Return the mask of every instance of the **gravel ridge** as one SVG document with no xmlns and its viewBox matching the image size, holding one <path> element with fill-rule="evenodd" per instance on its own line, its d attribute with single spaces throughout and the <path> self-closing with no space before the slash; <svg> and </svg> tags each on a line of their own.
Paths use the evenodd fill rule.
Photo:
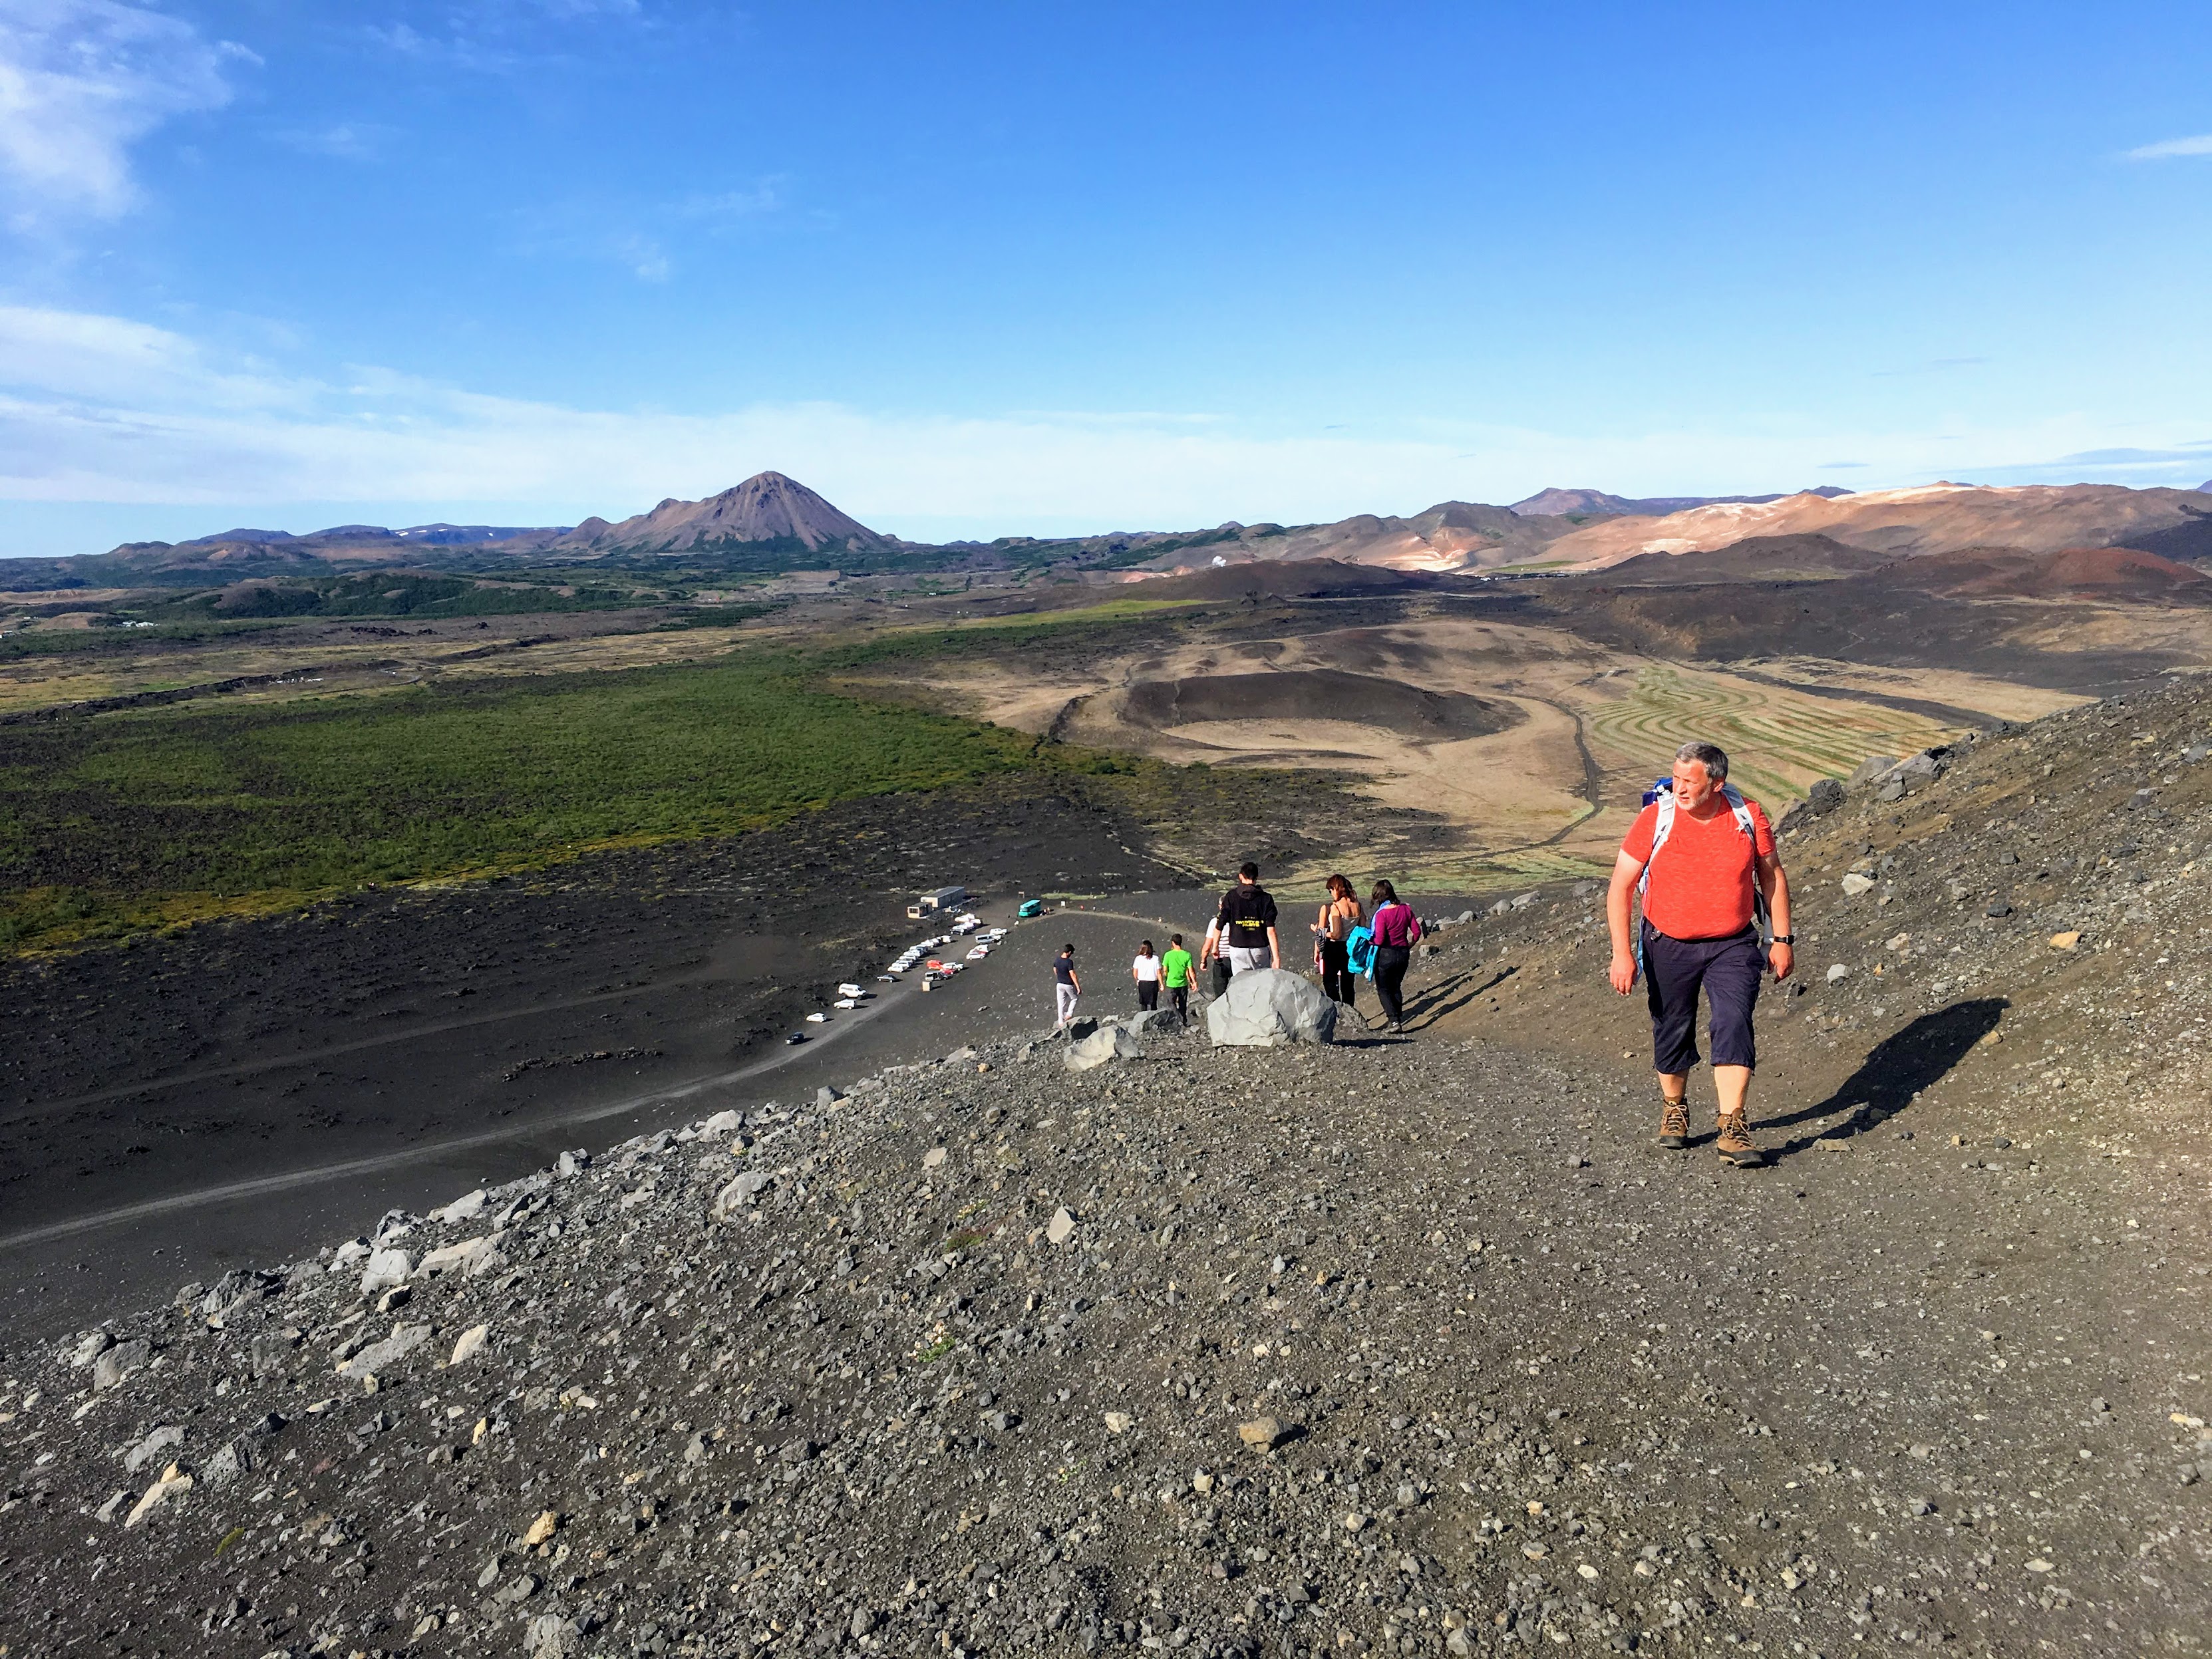
<svg viewBox="0 0 2212 1659">
<path fill-rule="evenodd" d="M 2204 935 L 2204 692 L 2193 682 L 1962 744 L 1897 791 L 1873 780 L 1791 826 L 1813 987 L 1768 1011 L 1782 1052 L 1856 1066 L 1818 1110 L 1759 1126 L 1778 1166 L 1748 1172 L 1652 1148 L 1648 1078 L 1592 1059 L 1634 1016 L 1591 989 L 1592 895 L 1557 890 L 1437 935 L 1420 978 L 1421 1038 L 1234 1053 L 1152 1031 L 1141 1057 L 1071 1074 L 1050 1040 L 1006 1039 L 860 1079 L 839 1097 L 724 1113 L 540 1171 L 280 1268 L 232 1274 L 61 1344 L 0 1356 L 0 1639 L 8 1653 L 474 1654 L 1017 1653 L 1137 1646 L 1200 1654 L 1717 1650 L 1838 1654 L 1866 1641 L 1979 1653 L 2198 1650 L 2212 1626 L 2205 1289 L 2200 1028 Z M 2183 1096 L 2116 1123 L 2105 1103 L 2172 1079 Z"/>
</svg>

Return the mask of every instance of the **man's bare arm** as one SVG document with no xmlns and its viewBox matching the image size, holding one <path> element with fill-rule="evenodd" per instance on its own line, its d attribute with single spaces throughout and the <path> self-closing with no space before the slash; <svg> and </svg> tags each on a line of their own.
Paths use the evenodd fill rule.
<svg viewBox="0 0 2212 1659">
<path fill-rule="evenodd" d="M 1619 854 L 1607 891 L 1607 913 L 1612 949 L 1607 979 L 1617 993 L 1626 996 L 1633 988 L 1636 970 L 1631 940 L 1631 900 L 1645 865 L 1624 851 Z"/>
</svg>

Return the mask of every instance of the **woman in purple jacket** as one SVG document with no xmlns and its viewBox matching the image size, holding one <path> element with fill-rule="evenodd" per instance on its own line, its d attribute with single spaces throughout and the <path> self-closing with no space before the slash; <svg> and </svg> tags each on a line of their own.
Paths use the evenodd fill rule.
<svg viewBox="0 0 2212 1659">
<path fill-rule="evenodd" d="M 1375 945 L 1371 971 L 1389 1033 L 1404 1034 L 1402 984 L 1410 961 L 1411 949 L 1421 936 L 1420 925 L 1411 907 L 1399 899 L 1390 881 L 1378 880 L 1370 891 L 1371 918 L 1370 923 Z"/>
</svg>

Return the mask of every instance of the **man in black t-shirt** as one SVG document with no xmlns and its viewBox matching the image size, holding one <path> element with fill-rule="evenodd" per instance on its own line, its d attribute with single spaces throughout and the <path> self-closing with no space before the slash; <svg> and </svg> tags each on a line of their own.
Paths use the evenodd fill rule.
<svg viewBox="0 0 2212 1659">
<path fill-rule="evenodd" d="M 1279 968 L 1281 963 L 1275 901 L 1258 883 L 1257 866 L 1249 861 L 1239 867 L 1237 885 L 1224 895 L 1218 915 L 1220 934 L 1219 953 L 1228 961 L 1233 975 L 1255 968 Z"/>
</svg>

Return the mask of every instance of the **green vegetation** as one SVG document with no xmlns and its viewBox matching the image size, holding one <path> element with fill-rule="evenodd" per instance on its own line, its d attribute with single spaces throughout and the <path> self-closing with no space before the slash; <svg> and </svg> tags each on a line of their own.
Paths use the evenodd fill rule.
<svg viewBox="0 0 2212 1659">
<path fill-rule="evenodd" d="M 385 571 L 348 575 L 276 579 L 244 583 L 138 609 L 133 614 L 151 621 L 256 617 L 464 617 L 592 610 L 634 605 L 645 601 L 632 589 L 608 586 L 563 587 L 529 582 L 483 582 L 470 578 L 428 573 Z"/>
<path fill-rule="evenodd" d="M 888 631 L 817 653 L 815 664 L 825 671 L 847 671 L 886 663 L 933 659 L 950 655 L 983 654 L 1021 650 L 1042 642 L 1091 646 L 1106 633 L 1158 620 L 1163 614 L 1188 610 L 1198 601 L 1125 599 L 1050 614 L 975 619 L 950 625 Z"/>
<path fill-rule="evenodd" d="M 149 641 L 185 645 L 234 642 L 239 636 L 264 632 L 276 624 L 262 620 L 228 622 L 208 621 L 135 627 L 108 626 L 62 629 L 31 629 L 0 635 L 0 662 L 37 657 L 124 653 L 143 648 Z"/>
<path fill-rule="evenodd" d="M 365 884 L 459 878 L 546 867 L 599 848 L 748 831 L 844 799 L 942 788 L 1014 774 L 1082 795 L 1144 823 L 1239 823 L 1263 817 L 1285 786 L 1304 799 L 1342 786 L 1337 776 L 1211 770 L 1045 743 L 1026 733 L 829 690 L 824 679 L 840 668 L 975 649 L 1024 649 L 1146 623 L 1170 605 L 1118 599 L 1084 611 L 887 635 L 805 655 L 754 649 L 702 661 L 611 672 L 436 679 L 410 688 L 269 703 L 180 706 L 0 727 L 0 949 L 56 947 L 218 915 L 266 912 Z"/>
<path fill-rule="evenodd" d="M 1034 765 L 1026 735 L 905 709 L 863 707 L 811 687 L 793 660 L 744 654 L 706 664 L 526 679 L 438 682 L 376 696 L 117 715 L 0 728 L 0 945 L 54 943 L 217 912 L 265 908 L 352 885 L 533 867 L 599 847 L 750 830 L 843 798 L 945 786 Z"/>
</svg>

